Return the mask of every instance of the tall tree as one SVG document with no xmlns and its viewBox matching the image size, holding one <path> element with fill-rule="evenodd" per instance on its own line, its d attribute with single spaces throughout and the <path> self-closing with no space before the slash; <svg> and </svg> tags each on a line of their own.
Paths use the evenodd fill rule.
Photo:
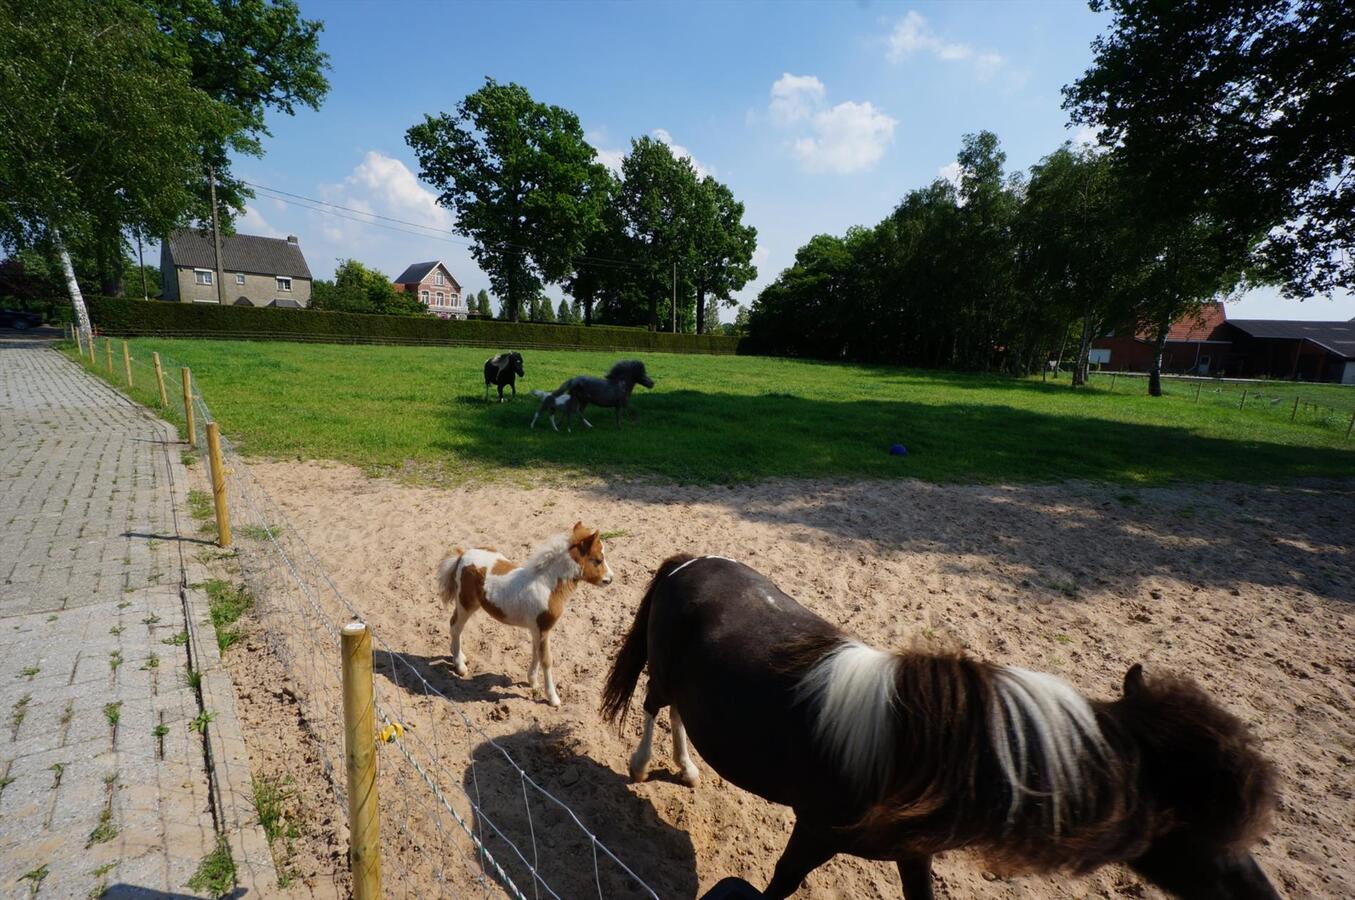
<svg viewBox="0 0 1355 900">
<path fill-rule="evenodd" d="M 1099 127 L 1104 145 L 1119 147 L 1143 194 L 1196 200 L 1195 209 L 1178 221 L 1205 214 L 1237 244 L 1248 245 L 1266 277 L 1281 280 L 1288 295 L 1299 297 L 1355 286 L 1355 40 L 1355 5 L 1324 0 L 1253 0 L 1165 3 L 1154 0 L 1091 0 L 1092 9 L 1111 13 L 1109 30 L 1093 42 L 1094 63 L 1078 81 L 1065 89 L 1065 104 L 1076 121 Z"/>
<path fill-rule="evenodd" d="M 144 5 L 126 0 L 5 0 L 0 3 L 0 184 L 0 241 L 15 247 L 36 246 L 50 249 L 60 261 L 78 327 L 88 336 L 90 327 L 69 247 L 95 245 L 107 219 L 147 233 L 164 233 L 191 208 L 201 170 L 199 149 L 205 136 L 219 140 L 235 123 L 229 108 L 192 85 L 189 62 L 181 45 L 159 30 Z"/>
<path fill-rule="evenodd" d="M 689 158 L 675 156 L 669 146 L 648 136 L 633 140 L 630 153 L 623 159 L 620 204 L 626 230 L 634 249 L 634 259 L 642 265 L 638 275 L 642 289 L 648 300 L 649 330 L 658 330 L 660 305 L 670 310 L 674 273 L 687 280 L 693 275 L 688 269 L 695 254 L 699 197 L 698 181 Z"/>
<path fill-rule="evenodd" d="M 727 305 L 734 304 L 732 296 L 758 275 L 752 261 L 756 245 L 756 229 L 742 223 L 744 205 L 737 202 L 729 188 L 707 175 L 698 185 L 694 215 L 694 251 L 688 267 L 696 298 L 696 333 L 706 332 L 706 296 Z"/>
<path fill-rule="evenodd" d="M 478 293 L 479 312 L 482 317 L 487 318 L 493 318 L 493 312 L 489 295 L 487 290 L 482 288 Z"/>
<path fill-rule="evenodd" d="M 487 79 L 484 86 L 461 101 L 454 114 L 430 115 L 407 131 L 406 140 L 418 158 L 423 179 L 441 191 L 437 202 L 456 211 L 456 230 L 473 241 L 472 253 L 515 322 L 520 302 L 537 294 L 543 283 L 558 281 L 568 275 L 599 210 L 590 187 L 595 177 L 595 150 L 585 141 L 579 119 L 569 110 L 535 101 L 523 86 Z"/>
<path fill-rule="evenodd" d="M 1020 283 L 1028 297 L 1040 299 L 1031 323 L 1062 345 L 1069 321 L 1080 321 L 1074 355 L 1073 385 L 1078 386 L 1086 383 L 1090 343 L 1109 326 L 1124 325 L 1130 317 L 1131 283 L 1137 283 L 1145 249 L 1127 211 L 1134 201 L 1125 189 L 1114 155 L 1065 145 L 1033 166 L 1022 206 L 1018 231 Z"/>
</svg>

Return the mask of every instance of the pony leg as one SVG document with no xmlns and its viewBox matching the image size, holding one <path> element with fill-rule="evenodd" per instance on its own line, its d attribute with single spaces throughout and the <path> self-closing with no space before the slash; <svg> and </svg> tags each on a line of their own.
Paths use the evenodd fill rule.
<svg viewBox="0 0 1355 900">
<path fill-rule="evenodd" d="M 589 422 L 583 414 L 584 413 L 580 412 L 580 416 L 581 420 L 586 427 L 592 428 L 593 426 L 591 422 Z"/>
<path fill-rule="evenodd" d="M 682 783 L 690 787 L 695 787 L 699 781 L 699 770 L 690 757 L 686 732 L 679 713 L 675 706 L 670 706 L 670 720 L 672 729 L 673 747 L 673 758 L 681 771 L 680 778 Z"/>
<path fill-rule="evenodd" d="M 528 684 L 532 691 L 535 695 L 537 676 L 540 665 L 540 632 L 535 626 L 529 629 L 531 636 L 532 656 L 527 678 Z"/>
<path fill-rule="evenodd" d="M 547 701 L 551 707 L 559 707 L 561 702 L 555 687 L 552 668 L 553 660 L 550 645 L 550 630 L 539 633 L 539 653 L 543 674 L 544 687 Z"/>
<path fill-rule="evenodd" d="M 451 668 L 456 675 L 464 677 L 468 671 L 461 645 L 461 635 L 475 609 L 465 606 L 459 601 L 454 608 L 450 623 L 451 637 Z"/>
<path fill-rule="evenodd" d="M 836 852 L 827 834 L 820 830 L 805 825 L 804 820 L 797 817 L 796 823 L 787 845 L 776 865 L 772 879 L 763 895 L 770 900 L 782 900 L 799 889 L 809 873 L 832 858 Z"/>
<path fill-rule="evenodd" d="M 636 750 L 632 755 L 629 762 L 629 773 L 633 782 L 640 783 L 645 782 L 652 755 L 653 734 L 655 718 L 654 714 L 646 711 L 643 732 L 640 743 Z"/>
<path fill-rule="evenodd" d="M 896 861 L 905 900 L 934 900 L 931 873 L 932 856 L 928 855 L 903 857 Z"/>
</svg>

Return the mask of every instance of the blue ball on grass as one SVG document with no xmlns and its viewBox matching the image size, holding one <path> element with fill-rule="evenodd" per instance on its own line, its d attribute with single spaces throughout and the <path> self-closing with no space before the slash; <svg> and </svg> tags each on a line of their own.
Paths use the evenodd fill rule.
<svg viewBox="0 0 1355 900">
<path fill-rule="evenodd" d="M 889 449 L 889 454 L 897 456 L 904 456 L 908 455 L 908 450 L 904 445 L 895 443 Z"/>
</svg>

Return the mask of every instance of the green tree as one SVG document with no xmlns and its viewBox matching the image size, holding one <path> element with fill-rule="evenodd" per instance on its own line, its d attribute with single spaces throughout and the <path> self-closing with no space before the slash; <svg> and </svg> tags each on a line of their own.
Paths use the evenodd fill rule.
<svg viewBox="0 0 1355 900">
<path fill-rule="evenodd" d="M 555 315 L 556 321 L 562 324 L 575 324 L 573 317 L 573 313 L 568 301 L 562 298 L 559 302 Z"/>
<path fill-rule="evenodd" d="M 122 0 L 95 3 L 78 0 L 8 0 L 0 4 L 0 102 L 5 124 L 0 129 L 0 178 L 5 202 L 0 203 L 0 242 L 15 247 L 45 247 L 59 260 L 78 326 L 88 336 L 90 326 L 69 248 L 99 245 L 107 222 L 153 234 L 168 232 L 194 203 L 193 187 L 201 172 L 200 148 L 205 138 L 220 140 L 235 124 L 230 109 L 195 86 L 183 47 L 161 31 L 143 5 Z M 121 248 L 114 258 L 120 273 L 126 263 Z"/>
<path fill-rule="evenodd" d="M 698 182 L 690 159 L 675 156 L 668 145 L 647 136 L 632 141 L 631 150 L 622 163 L 620 207 L 632 252 L 628 256 L 640 264 L 635 276 L 641 294 L 648 298 L 648 323 L 651 331 L 659 328 L 661 305 L 669 312 L 664 321 L 671 321 L 672 283 L 675 271 L 685 282 L 692 276 L 691 263 L 696 254 L 699 196 Z M 680 286 L 680 304 L 690 299 L 690 294 Z"/>
<path fill-rule="evenodd" d="M 333 282 L 315 281 L 312 287 L 312 307 L 325 310 L 413 316 L 430 315 L 416 294 L 398 291 L 386 275 L 353 259 L 345 259 L 337 266 Z"/>
<path fill-rule="evenodd" d="M 493 312 L 488 291 L 482 288 L 478 293 L 478 307 L 480 315 L 486 318 L 493 318 Z"/>
<path fill-rule="evenodd" d="M 756 229 L 742 223 L 744 205 L 737 202 L 727 186 L 707 176 L 698 185 L 694 219 L 693 255 L 688 267 L 695 290 L 696 312 L 696 333 L 706 332 L 706 296 L 727 305 L 735 304 L 731 297 L 757 276 L 757 271 L 751 262 L 756 247 Z"/>
<path fill-rule="evenodd" d="M 406 139 L 419 161 L 422 178 L 440 191 L 439 203 L 455 210 L 457 232 L 473 240 L 472 255 L 488 275 L 511 320 L 517 321 L 519 304 L 538 293 L 543 283 L 559 281 L 570 272 L 599 211 L 590 186 L 596 178 L 595 150 L 585 142 L 578 117 L 567 110 L 535 101 L 524 87 L 487 80 L 483 87 L 462 100 L 454 115 L 427 116 L 407 131 Z"/>
<path fill-rule="evenodd" d="M 1093 42 L 1094 63 L 1080 79 L 1063 90 L 1074 121 L 1099 127 L 1103 144 L 1117 147 L 1142 196 L 1175 198 L 1188 211 L 1168 217 L 1179 223 L 1207 216 L 1213 231 L 1249 252 L 1265 277 L 1282 280 L 1287 294 L 1299 297 L 1355 286 L 1355 80 L 1355 4 L 1314 0 L 1248 0 L 1232 3 L 1160 3 L 1153 0 L 1091 0 L 1094 11 L 1111 13 L 1110 27 Z M 1165 231 L 1190 231 L 1188 225 L 1170 225 Z"/>
</svg>

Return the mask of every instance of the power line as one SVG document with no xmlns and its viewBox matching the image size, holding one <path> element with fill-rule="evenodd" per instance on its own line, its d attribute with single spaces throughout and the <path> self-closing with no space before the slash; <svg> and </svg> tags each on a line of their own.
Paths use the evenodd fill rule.
<svg viewBox="0 0 1355 900">
<path fill-rule="evenodd" d="M 349 221 L 383 228 L 400 233 L 435 239 L 462 246 L 473 247 L 475 242 L 465 240 L 452 231 L 340 205 L 332 202 L 306 196 L 241 179 L 241 183 L 262 191 L 271 199 Z M 644 263 L 627 260 L 582 255 L 575 258 L 576 264 L 580 262 L 599 267 L 625 267 L 644 268 Z M 422 230 L 413 232 L 369 220 L 375 219 Z M 525 245 L 509 242 L 501 242 L 494 246 L 530 249 Z M 334 210 L 351 213 L 369 218 L 357 218 L 340 214 Z"/>
</svg>

